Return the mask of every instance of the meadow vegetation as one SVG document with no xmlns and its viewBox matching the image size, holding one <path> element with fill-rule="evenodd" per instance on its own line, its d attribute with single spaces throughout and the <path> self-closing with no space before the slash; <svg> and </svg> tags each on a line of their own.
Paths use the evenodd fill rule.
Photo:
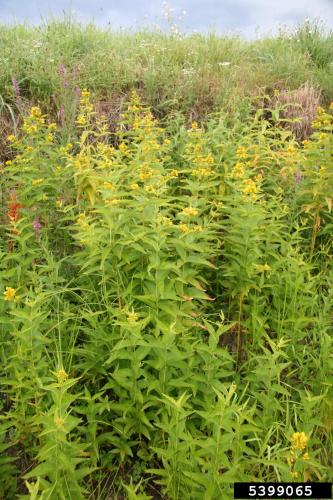
<svg viewBox="0 0 333 500">
<path fill-rule="evenodd" d="M 194 36 L 181 38 L 157 33 L 111 35 L 90 27 L 53 23 L 44 28 L 10 27 L 0 28 L 2 127 L 6 132 L 1 149 L 0 178 L 1 212 L 0 239 L 0 396 L 0 497 L 38 499 L 232 499 L 234 481 L 333 481 L 333 436 L 332 279 L 333 106 L 330 73 L 333 69 L 331 35 L 305 25 L 292 37 L 285 36 L 253 42 L 232 38 Z M 306 102 L 308 111 L 303 130 L 294 111 Z M 286 95 L 301 99 L 293 107 Z"/>
</svg>

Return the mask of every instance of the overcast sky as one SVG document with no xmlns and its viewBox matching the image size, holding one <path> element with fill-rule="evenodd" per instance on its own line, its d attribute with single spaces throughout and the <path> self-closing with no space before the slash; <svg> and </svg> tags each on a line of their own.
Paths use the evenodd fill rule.
<svg viewBox="0 0 333 500">
<path fill-rule="evenodd" d="M 167 2 L 169 7 L 174 8 L 173 14 L 174 22 L 185 32 L 199 31 L 206 32 L 210 29 L 214 29 L 220 33 L 236 32 L 248 37 L 254 37 L 256 33 L 262 34 L 270 32 L 274 33 L 279 25 L 294 26 L 308 18 L 320 18 L 328 29 L 333 27 L 333 0 L 171 0 Z M 165 28 L 165 7 L 163 0 L 55 0 L 51 1 L 45 0 L 0 0 L 0 23 L 9 23 L 17 21 L 26 21 L 35 24 L 51 15 L 61 17 L 64 11 L 73 13 L 75 18 L 82 22 L 94 21 L 99 25 L 110 25 L 113 29 L 126 28 L 135 28 L 156 24 Z"/>
</svg>

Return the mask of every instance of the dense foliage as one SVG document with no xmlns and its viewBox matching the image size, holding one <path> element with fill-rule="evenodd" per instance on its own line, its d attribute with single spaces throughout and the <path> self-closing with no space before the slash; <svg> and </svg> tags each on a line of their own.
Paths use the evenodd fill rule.
<svg viewBox="0 0 333 500">
<path fill-rule="evenodd" d="M 110 131 L 102 114 L 95 112 L 89 92 L 83 89 L 76 118 L 77 138 L 67 144 L 61 130 L 35 105 L 16 135 L 8 136 L 12 156 L 1 168 L 0 186 L 2 195 L 0 333 L 1 344 L 0 497 L 37 499 L 122 498 L 220 499 L 232 497 L 232 481 L 332 481 L 332 372 L 332 260 L 333 112 L 319 107 L 312 137 L 300 143 L 281 125 L 278 112 L 268 121 L 260 110 L 249 120 L 219 112 L 200 127 L 195 121 L 189 128 L 178 115 L 161 126 L 134 92 L 114 132 Z"/>
</svg>

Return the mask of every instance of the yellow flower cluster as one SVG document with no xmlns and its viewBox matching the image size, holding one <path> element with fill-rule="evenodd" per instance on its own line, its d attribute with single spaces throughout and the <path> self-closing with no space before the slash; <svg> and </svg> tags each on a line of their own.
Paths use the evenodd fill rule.
<svg viewBox="0 0 333 500">
<path fill-rule="evenodd" d="M 247 195 L 253 195 L 257 194 L 258 190 L 258 186 L 257 185 L 253 180 L 249 178 L 250 179 L 245 179 L 243 182 L 242 192 Z"/>
<path fill-rule="evenodd" d="M 60 368 L 56 373 L 55 371 L 55 375 L 58 381 L 58 383 L 62 384 L 68 379 L 68 375 L 64 369 L 62 368 Z"/>
<path fill-rule="evenodd" d="M 306 448 L 309 439 L 304 432 L 295 432 L 291 437 L 291 447 L 293 450 L 302 451 Z"/>
<path fill-rule="evenodd" d="M 25 119 L 22 128 L 23 131 L 30 135 L 34 134 L 38 132 L 45 122 L 45 116 L 43 116 L 39 107 L 35 106 L 33 106 L 30 111 L 30 115 Z"/>
<path fill-rule="evenodd" d="M 309 460 L 309 454 L 306 450 L 305 452 L 309 439 L 304 432 L 295 432 L 291 437 L 291 447 L 289 455 L 287 459 L 288 464 L 290 468 L 290 473 L 292 478 L 295 479 L 298 477 L 298 473 L 295 469 L 296 464 L 300 462 Z"/>
<path fill-rule="evenodd" d="M 182 210 L 181 214 L 186 216 L 189 217 L 195 216 L 198 215 L 198 210 L 196 208 L 190 207 L 186 207 Z"/>
<path fill-rule="evenodd" d="M 144 181 L 150 179 L 153 175 L 153 171 L 149 166 L 149 165 L 145 163 L 142 166 L 139 173 L 140 180 Z"/>
<path fill-rule="evenodd" d="M 238 162 L 237 162 L 233 169 L 231 173 L 231 177 L 233 178 L 240 179 L 244 177 L 245 173 L 244 166 L 242 163 Z"/>
<path fill-rule="evenodd" d="M 248 157 L 248 153 L 246 148 L 242 146 L 239 146 L 236 152 L 236 156 L 240 159 L 244 159 Z"/>
<path fill-rule="evenodd" d="M 3 293 L 5 302 L 6 301 L 17 301 L 18 298 L 16 294 L 17 294 L 17 292 L 14 288 L 10 287 L 6 287 L 6 289 L 4 293 Z"/>
<path fill-rule="evenodd" d="M 139 318 L 138 314 L 135 312 L 133 308 L 132 307 L 132 311 L 127 314 L 127 318 L 129 322 L 133 323 L 137 322 L 137 321 Z"/>
</svg>

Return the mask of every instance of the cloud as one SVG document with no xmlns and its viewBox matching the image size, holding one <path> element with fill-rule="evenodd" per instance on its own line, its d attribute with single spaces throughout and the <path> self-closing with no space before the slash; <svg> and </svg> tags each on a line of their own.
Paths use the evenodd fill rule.
<svg viewBox="0 0 333 500">
<path fill-rule="evenodd" d="M 237 31 L 247 36 L 253 36 L 257 27 L 263 33 L 275 30 L 279 24 L 295 24 L 304 21 L 306 17 L 315 18 L 320 18 L 328 25 L 333 25 L 333 2 L 328 0 L 267 0 L 170 0 L 169 4 L 175 8 L 175 22 L 181 9 L 185 9 L 187 14 L 184 20 L 180 23 L 182 28 L 190 31 L 194 30 L 205 32 L 214 27 L 218 32 Z M 32 23 L 38 23 L 42 17 L 47 18 L 51 13 L 55 16 L 62 16 L 64 11 L 68 13 L 71 9 L 75 18 L 82 22 L 87 22 L 93 20 L 99 25 L 106 25 L 110 23 L 113 28 L 126 27 L 137 27 L 144 25 L 145 15 L 152 24 L 157 22 L 161 25 L 166 25 L 163 15 L 163 0 L 154 1 L 148 0 L 102 0 L 93 1 L 89 0 L 58 0 L 52 6 L 44 0 L 0 0 L 0 22 L 21 21 L 25 20 Z"/>
</svg>

